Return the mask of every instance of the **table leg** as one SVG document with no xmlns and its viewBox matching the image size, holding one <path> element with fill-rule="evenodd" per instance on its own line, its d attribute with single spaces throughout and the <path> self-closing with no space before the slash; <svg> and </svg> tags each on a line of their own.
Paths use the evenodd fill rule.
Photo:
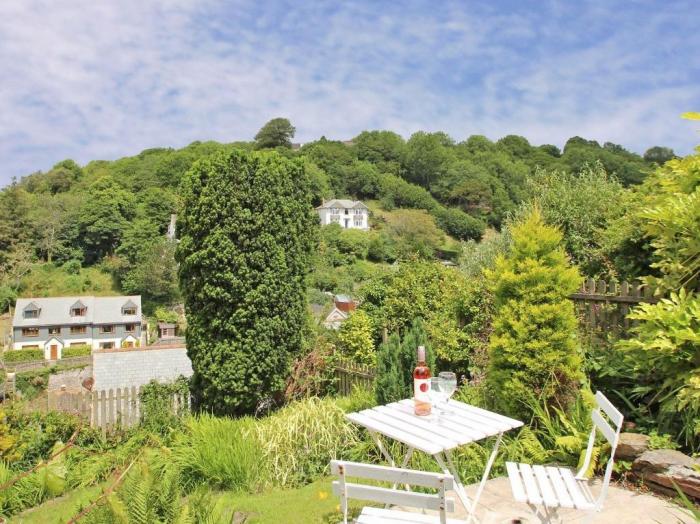
<svg viewBox="0 0 700 524">
<path fill-rule="evenodd" d="M 454 487 L 456 494 L 467 511 L 470 518 L 470 520 L 474 510 L 473 506 L 467 495 L 450 455 L 446 451 L 444 454 L 449 464 L 449 468 L 443 459 L 443 453 L 432 455 L 445 474 L 451 475 L 454 479 Z"/>
<path fill-rule="evenodd" d="M 484 488 L 489 476 L 492 467 L 498 452 L 501 441 L 503 436 L 503 432 L 498 434 L 497 440 L 491 453 L 474 500 L 474 506 L 476 507 L 481 496 Z"/>
<path fill-rule="evenodd" d="M 385 448 L 378 434 L 374 431 L 369 430 L 370 435 L 373 439 L 377 446 L 380 452 L 385 458 L 389 462 L 390 466 L 395 467 L 395 464 L 394 460 Z"/>
</svg>

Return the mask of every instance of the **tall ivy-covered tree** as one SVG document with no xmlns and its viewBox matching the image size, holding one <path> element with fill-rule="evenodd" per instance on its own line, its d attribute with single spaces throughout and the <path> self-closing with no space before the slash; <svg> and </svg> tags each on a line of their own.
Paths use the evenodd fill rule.
<svg viewBox="0 0 700 524">
<path fill-rule="evenodd" d="M 306 316 L 305 281 L 317 232 L 317 219 L 313 213 L 309 183 L 302 160 L 289 160 L 273 152 L 248 153 L 236 149 L 229 153 L 219 153 L 196 163 L 185 177 L 183 188 L 183 212 L 178 218 L 178 250 L 180 287 L 184 297 L 188 324 L 187 346 L 194 370 L 194 391 L 204 408 L 218 413 L 239 414 L 252 412 L 260 400 L 282 389 L 291 358 L 300 351 Z"/>
<path fill-rule="evenodd" d="M 490 339 L 489 357 L 490 361 L 486 382 L 496 407 L 505 414 L 526 418 L 530 415 L 524 407 L 523 400 L 533 394 L 548 405 L 566 408 L 575 397 L 582 379 L 580 354 L 576 339 L 577 321 L 569 295 L 575 291 L 580 281 L 580 276 L 576 268 L 570 265 L 562 245 L 562 235 L 560 231 L 545 224 L 538 208 L 534 208 L 530 215 L 512 227 L 512 244 L 507 255 L 499 255 L 492 270 L 485 271 L 494 295 L 495 310 L 494 329 Z"/>
</svg>

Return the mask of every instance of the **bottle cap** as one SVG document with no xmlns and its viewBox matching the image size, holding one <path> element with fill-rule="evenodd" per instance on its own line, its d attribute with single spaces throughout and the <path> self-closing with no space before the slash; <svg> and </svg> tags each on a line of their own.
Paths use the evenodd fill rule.
<svg viewBox="0 0 700 524">
<path fill-rule="evenodd" d="M 425 361 L 425 347 L 421 345 L 422 346 L 418 346 L 417 351 L 417 360 L 423 362 Z"/>
</svg>

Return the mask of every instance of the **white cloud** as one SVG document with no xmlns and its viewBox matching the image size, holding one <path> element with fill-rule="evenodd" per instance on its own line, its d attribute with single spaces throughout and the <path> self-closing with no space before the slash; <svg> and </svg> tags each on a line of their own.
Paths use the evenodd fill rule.
<svg viewBox="0 0 700 524">
<path fill-rule="evenodd" d="M 617 142 L 639 151 L 654 144 L 668 145 L 686 154 L 698 138 L 692 125 L 677 119 L 680 112 L 700 107 L 697 89 L 698 72 L 686 64 L 700 51 L 700 39 L 680 21 L 670 32 L 667 26 L 679 13 L 659 12 L 618 24 L 613 19 L 609 33 L 594 23 L 615 9 L 591 8 L 573 29 L 563 26 L 569 15 L 556 5 L 544 14 L 534 11 L 499 13 L 478 4 L 390 4 L 360 3 L 259 6 L 246 2 L 124 0 L 117 2 L 7 0 L 0 5 L 0 61 L 4 77 L 0 85 L 0 181 L 48 167 L 67 156 L 83 162 L 99 158 L 115 158 L 157 146 L 182 146 L 194 140 L 248 140 L 268 118 L 287 115 L 298 128 L 297 140 L 306 141 L 320 137 L 348 138 L 367 128 L 389 128 L 406 135 L 419 129 L 445 130 L 459 140 L 474 132 L 496 138 L 509 133 L 523 134 L 532 141 L 560 144 L 573 134 Z M 575 33 L 584 25 L 603 35 L 596 41 L 585 40 Z"/>
</svg>

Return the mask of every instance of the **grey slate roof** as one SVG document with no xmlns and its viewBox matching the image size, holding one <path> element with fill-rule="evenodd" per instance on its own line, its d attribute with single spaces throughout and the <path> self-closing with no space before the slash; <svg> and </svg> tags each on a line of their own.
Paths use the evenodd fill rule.
<svg viewBox="0 0 700 524">
<path fill-rule="evenodd" d="M 319 206 L 315 209 L 341 208 L 346 209 L 358 208 L 369 209 L 366 205 L 360 201 L 355 201 L 344 199 L 331 199 L 333 200 L 325 201 Z"/>
<path fill-rule="evenodd" d="M 39 326 L 97 324 L 108 324 L 141 323 L 142 318 L 141 311 L 141 296 L 116 296 L 104 297 L 84 296 L 82 297 L 23 298 L 17 299 L 13 322 L 13 327 L 28 327 Z M 70 308 L 78 302 L 82 302 L 87 309 L 85 317 L 71 317 Z M 41 310 L 38 318 L 24 318 L 23 311 L 31 302 Z M 137 315 L 122 315 L 122 309 L 130 300 L 137 308 Z"/>
</svg>

